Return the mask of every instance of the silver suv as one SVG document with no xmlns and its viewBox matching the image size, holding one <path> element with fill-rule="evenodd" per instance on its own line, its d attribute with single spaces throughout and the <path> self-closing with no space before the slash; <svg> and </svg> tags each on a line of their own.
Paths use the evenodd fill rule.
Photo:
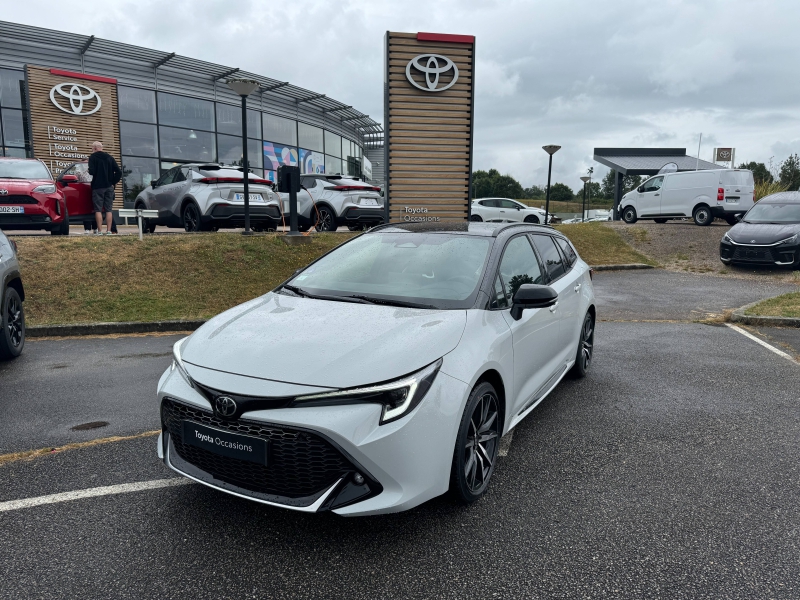
<svg viewBox="0 0 800 600">
<path fill-rule="evenodd" d="M 335 231 L 340 226 L 346 226 L 353 231 L 381 224 L 384 220 L 384 201 L 379 188 L 359 180 L 340 175 L 309 175 L 301 176 L 301 185 L 305 188 L 298 193 L 298 220 L 300 231 L 306 231 L 314 226 L 317 231 Z M 280 194 L 287 223 L 289 219 L 289 195 L 285 193 Z"/>
<path fill-rule="evenodd" d="M 222 166 L 217 164 L 199 163 L 181 165 L 171 168 L 149 186 L 140 192 L 135 201 L 135 207 L 159 211 L 159 218 L 145 220 L 144 227 L 145 231 L 152 233 L 157 225 L 184 228 L 187 232 L 208 231 L 224 227 L 231 228 L 244 226 L 244 178 L 242 168 Z M 251 226 L 256 231 L 276 228 L 281 221 L 278 193 L 273 192 L 273 183 L 248 172 L 249 185 Z"/>
<path fill-rule="evenodd" d="M 25 341 L 25 324 L 23 302 L 25 297 L 17 255 L 16 244 L 7 238 L 4 233 L 0 230 L 0 324 L 3 328 L 0 332 L 0 359 L 6 359 L 15 358 L 21 354 Z"/>
</svg>

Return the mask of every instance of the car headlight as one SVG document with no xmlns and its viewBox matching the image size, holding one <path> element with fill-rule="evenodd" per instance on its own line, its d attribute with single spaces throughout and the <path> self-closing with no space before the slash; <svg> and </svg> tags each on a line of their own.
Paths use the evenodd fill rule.
<svg viewBox="0 0 800 600">
<path fill-rule="evenodd" d="M 44 184 L 34 188 L 33 192 L 37 193 L 50 194 L 56 192 L 56 188 L 55 184 Z"/>
<path fill-rule="evenodd" d="M 443 361 L 440 359 L 434 363 L 417 372 L 388 383 L 297 397 L 294 400 L 297 406 L 316 406 L 361 403 L 365 402 L 382 404 L 383 408 L 379 424 L 385 424 L 401 418 L 415 408 L 425 396 L 432 384 L 440 368 Z"/>
<path fill-rule="evenodd" d="M 797 242 L 798 240 L 798 234 L 794 234 L 794 235 L 790 237 L 780 241 L 779 244 L 793 244 Z"/>
<path fill-rule="evenodd" d="M 192 378 L 188 373 L 182 361 L 181 352 L 182 346 L 185 341 L 188 340 L 188 336 L 176 342 L 173 346 L 173 360 L 171 370 L 177 370 L 185 380 L 190 387 L 194 388 L 194 384 Z"/>
<path fill-rule="evenodd" d="M 723 237 L 724 241 L 726 241 L 730 243 L 734 243 L 731 237 L 726 233 Z"/>
</svg>

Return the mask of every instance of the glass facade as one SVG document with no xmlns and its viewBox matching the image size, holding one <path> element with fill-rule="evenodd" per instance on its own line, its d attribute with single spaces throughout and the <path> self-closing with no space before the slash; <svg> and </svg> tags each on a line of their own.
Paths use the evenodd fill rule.
<svg viewBox="0 0 800 600">
<path fill-rule="evenodd" d="M 22 157 L 29 157 L 31 144 L 28 138 L 27 113 L 24 109 L 26 105 L 24 75 L 22 71 L 7 69 L 0 69 L 0 154 L 5 156 Z"/>
</svg>

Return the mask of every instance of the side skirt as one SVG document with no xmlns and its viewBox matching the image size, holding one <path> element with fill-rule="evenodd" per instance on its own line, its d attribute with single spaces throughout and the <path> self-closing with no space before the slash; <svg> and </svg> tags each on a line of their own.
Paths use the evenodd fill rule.
<svg viewBox="0 0 800 600">
<path fill-rule="evenodd" d="M 529 414 L 553 391 L 575 363 L 575 359 L 565 365 L 561 371 L 543 386 L 544 392 L 540 391 L 533 395 L 533 399 L 526 404 L 513 420 L 508 429 L 509 432 L 512 429 Z M 554 380 L 551 386 L 548 384 Z"/>
</svg>

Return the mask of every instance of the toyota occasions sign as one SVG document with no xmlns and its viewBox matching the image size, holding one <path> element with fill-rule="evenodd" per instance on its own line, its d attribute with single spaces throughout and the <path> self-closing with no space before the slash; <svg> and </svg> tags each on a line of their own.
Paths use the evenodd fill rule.
<svg viewBox="0 0 800 600">
<path fill-rule="evenodd" d="M 387 218 L 390 222 L 435 222 L 443 220 L 465 220 L 469 218 L 472 162 L 475 40 L 473 36 L 429 33 L 386 33 L 385 104 L 385 190 Z"/>
</svg>

